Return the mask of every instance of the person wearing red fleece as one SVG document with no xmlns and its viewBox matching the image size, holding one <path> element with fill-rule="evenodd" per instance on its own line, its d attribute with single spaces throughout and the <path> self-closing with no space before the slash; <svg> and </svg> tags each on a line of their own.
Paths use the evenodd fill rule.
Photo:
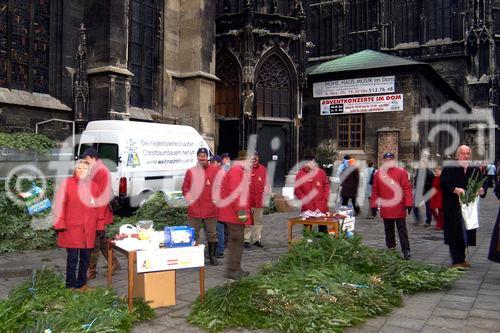
<svg viewBox="0 0 500 333">
<path fill-rule="evenodd" d="M 397 227 L 401 248 L 405 259 L 411 259 L 410 246 L 406 224 L 406 217 L 411 211 L 413 204 L 412 187 L 406 170 L 397 166 L 394 154 L 388 152 L 383 155 L 383 164 L 379 171 L 374 175 L 374 182 L 372 190 L 371 203 L 372 208 L 380 207 L 380 215 L 384 222 L 386 245 L 388 249 L 395 250 L 396 246 L 395 237 L 395 226 Z"/>
<path fill-rule="evenodd" d="M 304 165 L 298 172 L 296 176 L 294 190 L 295 195 L 301 202 L 301 212 L 309 210 L 314 211 L 318 210 L 324 213 L 328 213 L 328 203 L 330 192 L 330 186 L 328 178 L 325 172 L 317 165 L 315 157 L 312 155 L 305 156 L 306 162 Z M 327 231 L 327 226 L 318 226 L 318 231 L 326 233 Z"/>
<path fill-rule="evenodd" d="M 94 247 L 96 231 L 104 229 L 104 220 L 99 218 L 99 212 L 95 205 L 94 198 L 97 193 L 97 184 L 89 179 L 89 163 L 83 160 L 77 162 L 73 176 L 66 179 L 59 186 L 55 196 L 53 213 L 54 219 L 54 228 L 57 234 L 57 245 L 62 248 L 66 248 L 67 253 L 66 276 L 66 287 L 82 291 L 87 290 L 87 272 L 89 264 L 91 252 Z"/>
</svg>

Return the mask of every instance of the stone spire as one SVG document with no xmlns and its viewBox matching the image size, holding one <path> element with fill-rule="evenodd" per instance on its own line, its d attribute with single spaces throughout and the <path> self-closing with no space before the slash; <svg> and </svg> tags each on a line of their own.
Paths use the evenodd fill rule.
<svg viewBox="0 0 500 333">
<path fill-rule="evenodd" d="M 87 79 L 87 46 L 86 39 L 87 41 L 86 30 L 83 23 L 80 24 L 80 38 L 76 55 L 76 70 L 74 74 L 73 85 L 74 109 L 74 118 L 77 124 L 77 129 L 82 130 L 88 120 L 89 85 Z"/>
</svg>

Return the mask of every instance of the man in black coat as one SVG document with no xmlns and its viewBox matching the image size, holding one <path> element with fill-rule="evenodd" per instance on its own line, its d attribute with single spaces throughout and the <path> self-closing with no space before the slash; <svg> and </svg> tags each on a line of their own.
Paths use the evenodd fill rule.
<svg viewBox="0 0 500 333">
<path fill-rule="evenodd" d="M 479 174 L 479 169 L 470 165 L 471 153 L 470 147 L 463 145 L 457 148 L 456 155 L 457 162 L 450 166 L 445 166 L 441 174 L 441 185 L 443 193 L 444 231 L 444 241 L 449 247 L 452 260 L 452 267 L 463 269 L 470 267 L 470 263 L 465 260 L 465 250 L 467 246 L 476 246 L 476 230 L 466 230 L 462 216 L 459 196 L 465 193 L 467 184 L 475 169 L 475 175 Z M 479 194 L 484 196 L 486 189 L 484 183 L 482 188 L 480 189 Z"/>
</svg>

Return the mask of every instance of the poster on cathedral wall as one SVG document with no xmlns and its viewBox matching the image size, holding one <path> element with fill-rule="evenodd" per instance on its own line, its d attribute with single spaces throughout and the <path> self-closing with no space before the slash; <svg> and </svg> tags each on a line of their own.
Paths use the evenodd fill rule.
<svg viewBox="0 0 500 333">
<path fill-rule="evenodd" d="M 338 80 L 313 83 L 313 97 L 316 98 L 322 97 L 341 96 L 363 95 L 368 94 L 391 93 L 395 92 L 395 76 L 385 76 L 381 77 L 375 77 L 361 78 Z"/>
<path fill-rule="evenodd" d="M 403 111 L 403 94 L 393 94 L 389 95 L 368 96 L 358 97 L 351 97 L 321 100 L 320 107 L 321 115 L 332 115 L 345 114 L 366 113 L 385 112 L 398 111 Z"/>
</svg>

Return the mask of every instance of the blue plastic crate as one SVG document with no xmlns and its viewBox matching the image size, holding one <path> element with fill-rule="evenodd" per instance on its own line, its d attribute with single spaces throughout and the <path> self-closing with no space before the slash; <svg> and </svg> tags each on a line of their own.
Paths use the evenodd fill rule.
<svg viewBox="0 0 500 333">
<path fill-rule="evenodd" d="M 195 235 L 194 228 L 186 226 L 175 226 L 171 227 L 164 227 L 165 238 L 164 245 L 167 247 L 174 247 L 195 246 Z"/>
</svg>

